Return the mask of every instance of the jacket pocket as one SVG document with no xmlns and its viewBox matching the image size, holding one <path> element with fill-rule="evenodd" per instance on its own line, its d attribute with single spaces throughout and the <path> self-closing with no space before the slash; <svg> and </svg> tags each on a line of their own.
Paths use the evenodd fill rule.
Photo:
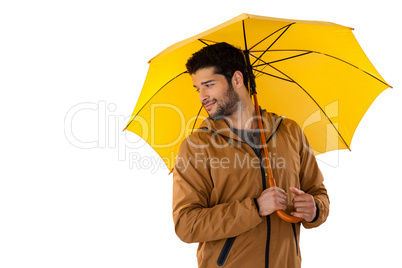
<svg viewBox="0 0 402 268">
<path fill-rule="evenodd" d="M 218 266 L 223 266 L 226 261 L 227 258 L 229 254 L 234 242 L 236 238 L 237 237 L 231 237 L 233 238 L 228 238 L 225 243 L 218 258 L 217 262 Z"/>
<path fill-rule="evenodd" d="M 296 252 L 297 256 L 299 255 L 298 244 L 297 235 L 295 223 L 292 223 L 293 232 L 295 241 L 296 248 Z"/>
</svg>

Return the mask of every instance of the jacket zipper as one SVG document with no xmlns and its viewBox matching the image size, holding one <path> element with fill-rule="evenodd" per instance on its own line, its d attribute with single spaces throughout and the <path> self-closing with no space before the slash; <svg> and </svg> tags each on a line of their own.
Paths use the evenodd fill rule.
<svg viewBox="0 0 402 268">
<path fill-rule="evenodd" d="M 292 223 L 293 232 L 296 246 L 296 252 L 297 256 L 299 255 L 298 244 L 297 235 L 295 223 Z"/>
<path fill-rule="evenodd" d="M 233 237 L 227 239 L 218 258 L 217 262 L 218 266 L 223 266 L 229 254 L 234 242 L 236 238 L 237 237 Z M 265 268 L 269 268 L 269 258 L 270 240 L 271 226 L 270 219 L 270 215 L 268 215 L 267 217 L 266 215 L 267 229 L 266 249 L 265 252 Z M 255 150 L 245 142 L 244 143 L 250 147 L 259 159 L 260 163 L 260 167 L 262 175 L 262 181 L 263 189 L 264 191 L 267 187 L 267 186 L 264 168 L 261 156 L 257 153 L 259 152 Z"/>
<path fill-rule="evenodd" d="M 236 238 L 237 237 L 232 237 L 227 239 L 224 245 L 217 261 L 218 266 L 223 266 L 229 254 L 234 242 Z"/>
<path fill-rule="evenodd" d="M 233 237 L 227 239 L 218 258 L 217 262 L 218 266 L 223 266 L 226 260 L 231 249 L 236 238 L 237 237 Z M 266 215 L 267 229 L 266 249 L 265 256 L 265 268 L 269 268 L 269 258 L 270 240 L 271 224 L 270 219 L 270 215 L 268 215 L 267 217 Z M 262 181 L 263 189 L 264 191 L 267 187 L 266 179 L 265 174 L 265 170 L 263 164 L 261 155 L 255 150 L 250 145 L 243 141 L 240 142 L 242 142 L 250 147 L 255 154 L 258 158 L 260 163 L 260 167 L 262 175 Z M 266 142 L 267 145 L 268 143 L 278 130 L 282 122 L 283 118 L 281 118 L 281 119 L 275 130 Z M 214 131 L 209 130 L 210 129 L 204 127 L 203 129 L 208 130 L 212 132 L 214 133 Z"/>
<path fill-rule="evenodd" d="M 268 215 L 267 217 L 266 215 L 267 229 L 266 249 L 265 252 L 265 268 L 269 268 L 269 260 L 270 242 L 271 224 L 270 219 L 270 215 Z M 267 190 L 267 184 L 266 180 L 265 171 L 263 164 L 262 158 L 258 151 L 253 149 L 251 146 L 250 146 L 253 151 L 258 158 L 260 163 L 260 167 L 262 176 L 262 180 L 263 192 L 266 188 Z M 271 135 L 270 139 L 272 137 Z M 246 143 L 245 143 L 245 144 L 249 145 Z"/>
<path fill-rule="evenodd" d="M 270 242 L 271 224 L 270 219 L 270 215 L 268 215 L 267 217 L 266 215 L 267 229 L 267 237 L 266 241 L 265 260 L 265 268 L 268 268 L 269 266 L 269 258 Z M 263 190 L 267 189 L 266 188 L 266 182 L 265 171 L 264 171 L 261 157 L 257 155 L 260 160 L 262 176 Z"/>
<path fill-rule="evenodd" d="M 266 249 L 265 252 L 265 268 L 269 268 L 269 264 L 270 238 L 271 228 L 270 215 L 268 215 L 267 217 L 266 215 L 267 229 Z M 242 141 L 244 143 L 250 147 L 258 158 L 260 163 L 260 167 L 262 176 L 262 181 L 263 191 L 268 188 L 267 187 L 267 183 L 266 179 L 264 166 L 261 155 L 261 151 L 259 152 L 253 148 L 248 144 L 246 142 Z M 266 142 L 267 145 L 269 142 L 276 133 L 278 130 L 282 122 L 283 118 L 281 118 L 280 122 L 275 130 L 271 135 Z"/>
</svg>

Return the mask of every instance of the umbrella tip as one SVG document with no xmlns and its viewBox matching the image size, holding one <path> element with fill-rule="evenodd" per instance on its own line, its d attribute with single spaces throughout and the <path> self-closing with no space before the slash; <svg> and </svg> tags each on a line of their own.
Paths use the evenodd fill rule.
<svg viewBox="0 0 402 268">
<path fill-rule="evenodd" d="M 169 175 L 173 172 L 174 168 L 172 168 L 169 173 L 168 175 Z"/>
</svg>

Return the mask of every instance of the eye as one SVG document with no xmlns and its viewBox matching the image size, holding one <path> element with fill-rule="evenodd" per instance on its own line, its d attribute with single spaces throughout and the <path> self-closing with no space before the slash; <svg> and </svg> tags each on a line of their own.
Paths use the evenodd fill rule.
<svg viewBox="0 0 402 268">
<path fill-rule="evenodd" d="M 198 92 L 199 94 L 200 90 L 199 88 L 198 88 L 196 88 L 196 92 Z"/>
</svg>

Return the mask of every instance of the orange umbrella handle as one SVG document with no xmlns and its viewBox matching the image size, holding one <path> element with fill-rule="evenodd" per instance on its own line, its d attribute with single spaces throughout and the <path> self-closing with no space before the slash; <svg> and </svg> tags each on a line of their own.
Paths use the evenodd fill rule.
<svg viewBox="0 0 402 268">
<path fill-rule="evenodd" d="M 292 216 L 288 214 L 283 211 L 279 210 L 276 211 L 276 212 L 279 217 L 283 220 L 287 222 L 293 223 L 297 223 L 303 220 L 302 219 L 302 218 Z M 274 178 L 269 178 L 268 181 L 269 187 L 276 186 L 276 184 Z"/>
<path fill-rule="evenodd" d="M 263 146 L 265 158 L 267 171 L 266 178 L 268 175 L 268 183 L 270 187 L 276 186 L 275 179 L 273 178 L 272 169 L 270 163 L 267 143 Z M 255 108 L 256 113 L 261 136 L 261 142 L 262 142 L 266 141 L 265 136 L 263 129 L 262 121 L 260 115 L 259 107 L 258 102 L 256 95 L 256 93 L 253 93 Z M 275 211 L 279 217 L 286 222 L 295 223 L 302 221 L 302 218 L 296 217 L 289 215 L 283 211 L 279 210 Z"/>
<path fill-rule="evenodd" d="M 289 215 L 285 212 L 283 211 L 277 210 L 276 212 L 279 217 L 283 220 L 290 223 L 297 223 L 302 221 L 304 219 L 297 217 L 296 217 Z"/>
</svg>

